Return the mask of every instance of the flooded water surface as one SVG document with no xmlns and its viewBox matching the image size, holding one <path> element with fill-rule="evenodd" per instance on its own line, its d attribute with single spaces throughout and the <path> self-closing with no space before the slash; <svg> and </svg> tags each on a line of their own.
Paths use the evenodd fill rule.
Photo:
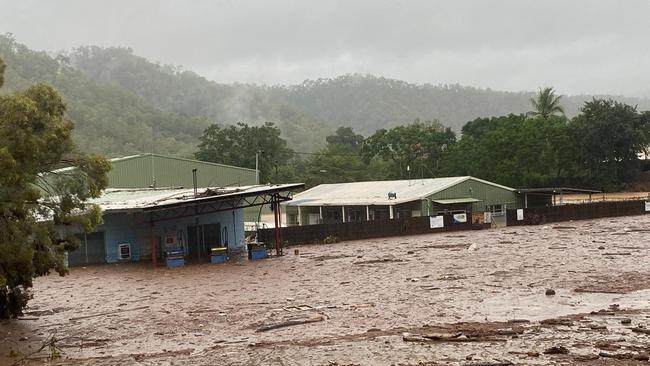
<svg viewBox="0 0 650 366">
<path fill-rule="evenodd" d="M 339 244 L 300 246 L 298 256 L 290 249 L 284 257 L 251 262 L 191 265 L 176 269 L 156 268 L 144 265 L 108 265 L 72 269 L 69 276 L 37 278 L 33 298 L 23 319 L 0 322 L 0 364 L 30 364 L 137 365 L 393 365 L 556 364 L 615 365 L 648 364 L 650 309 L 650 215 L 545 225 L 345 242 Z M 37 351 L 55 336 L 54 346 Z"/>
</svg>

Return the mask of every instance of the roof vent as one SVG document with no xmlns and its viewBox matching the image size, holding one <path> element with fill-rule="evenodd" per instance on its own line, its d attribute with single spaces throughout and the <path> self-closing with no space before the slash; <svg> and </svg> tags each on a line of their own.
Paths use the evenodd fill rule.
<svg viewBox="0 0 650 366">
<path fill-rule="evenodd" d="M 388 198 L 389 200 L 393 199 L 397 199 L 397 195 L 396 192 L 388 192 Z"/>
</svg>

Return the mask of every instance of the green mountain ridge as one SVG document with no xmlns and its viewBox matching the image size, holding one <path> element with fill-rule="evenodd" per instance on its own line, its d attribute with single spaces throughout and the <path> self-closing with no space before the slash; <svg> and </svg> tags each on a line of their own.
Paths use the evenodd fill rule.
<svg viewBox="0 0 650 366">
<path fill-rule="evenodd" d="M 268 121 L 276 123 L 290 146 L 297 151 L 314 152 L 324 145 L 326 136 L 340 126 L 349 126 L 366 136 L 381 128 L 388 128 L 416 120 L 436 120 L 458 132 L 465 123 L 480 117 L 499 116 L 530 111 L 529 99 L 534 92 L 504 92 L 458 85 L 415 84 L 371 75 L 351 74 L 334 78 L 311 80 L 295 85 L 220 84 L 178 67 L 158 64 L 136 55 L 131 49 L 90 46 L 78 48 L 52 56 L 40 51 L 34 51 L 16 41 L 9 35 L 0 35 L 0 56 L 7 65 L 4 93 L 23 89 L 35 83 L 47 83 L 59 90 L 68 104 L 68 115 L 76 123 L 75 140 L 81 150 L 114 156 L 153 151 L 172 155 L 191 156 L 204 129 L 212 123 L 228 125 L 241 121 L 256 126 Z M 569 117 L 575 115 L 584 101 L 593 98 L 589 95 L 563 96 L 562 103 Z M 619 97 L 612 98 L 645 110 L 650 109 L 650 99 Z"/>
</svg>

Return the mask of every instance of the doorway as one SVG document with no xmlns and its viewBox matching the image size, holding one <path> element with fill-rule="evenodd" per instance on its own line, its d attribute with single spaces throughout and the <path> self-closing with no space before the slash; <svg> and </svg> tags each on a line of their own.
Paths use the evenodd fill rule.
<svg viewBox="0 0 650 366">
<path fill-rule="evenodd" d="M 210 260 L 210 249 L 214 247 L 224 247 L 225 245 L 221 240 L 221 227 L 219 223 L 215 224 L 193 225 L 188 225 L 187 230 L 187 235 L 188 241 L 186 258 L 190 260 L 205 261 Z"/>
</svg>

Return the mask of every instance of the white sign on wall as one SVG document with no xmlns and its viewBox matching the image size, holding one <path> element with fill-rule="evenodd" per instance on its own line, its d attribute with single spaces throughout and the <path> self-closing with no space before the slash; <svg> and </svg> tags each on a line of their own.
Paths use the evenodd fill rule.
<svg viewBox="0 0 650 366">
<path fill-rule="evenodd" d="M 522 209 L 517 209 L 517 221 L 523 221 L 524 219 L 524 210 Z"/>
<path fill-rule="evenodd" d="M 467 214 L 465 213 L 461 213 L 457 214 L 454 214 L 453 217 L 455 223 L 463 223 L 467 222 Z"/>
<path fill-rule="evenodd" d="M 646 201 L 645 204 L 645 210 L 646 212 L 650 212 L 650 201 Z"/>
<path fill-rule="evenodd" d="M 491 212 L 484 212 L 484 223 L 491 223 L 492 221 L 492 216 Z"/>
<path fill-rule="evenodd" d="M 441 214 L 441 216 L 431 216 L 430 219 L 430 228 L 443 228 L 444 226 L 444 218 Z"/>
</svg>

